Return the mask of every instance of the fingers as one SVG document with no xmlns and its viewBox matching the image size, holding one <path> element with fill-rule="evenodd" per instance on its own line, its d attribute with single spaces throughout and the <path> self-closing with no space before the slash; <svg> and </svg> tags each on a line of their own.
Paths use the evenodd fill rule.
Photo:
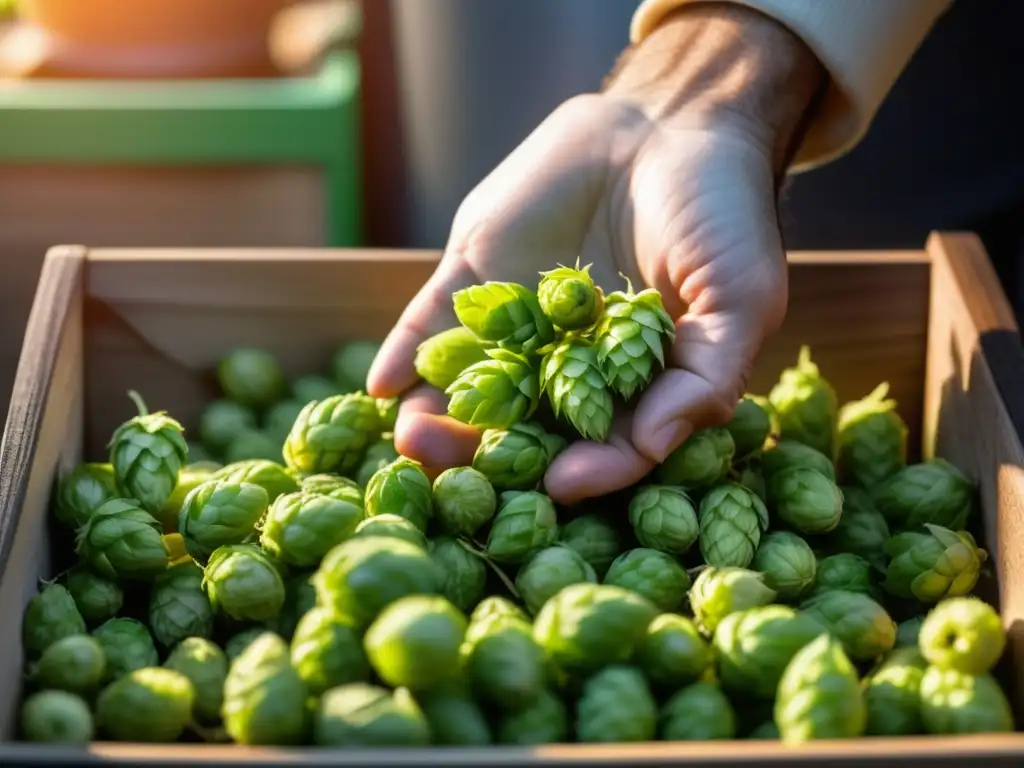
<svg viewBox="0 0 1024 768">
<path fill-rule="evenodd" d="M 478 282 L 466 260 L 448 253 L 428 281 L 406 308 L 395 326 L 386 338 L 371 367 L 367 383 L 368 392 L 371 396 L 383 398 L 396 397 L 416 384 L 419 380 L 414 364 L 417 347 L 427 338 L 456 324 L 451 295 L 456 291 Z"/>
<path fill-rule="evenodd" d="M 402 401 L 395 427 L 395 447 L 400 454 L 420 462 L 429 475 L 450 467 L 471 465 L 474 454 L 480 439 L 480 434 L 477 430 L 446 415 L 447 398 L 441 391 L 427 385 L 423 385 L 410 391 Z"/>
<path fill-rule="evenodd" d="M 624 413 L 617 416 L 607 443 L 584 441 L 574 443 L 559 454 L 546 473 L 544 483 L 545 490 L 552 499 L 560 504 L 571 505 L 589 498 L 596 498 L 628 487 L 639 481 L 653 468 L 654 464 L 638 452 L 630 440 L 632 425 L 632 414 Z"/>
</svg>

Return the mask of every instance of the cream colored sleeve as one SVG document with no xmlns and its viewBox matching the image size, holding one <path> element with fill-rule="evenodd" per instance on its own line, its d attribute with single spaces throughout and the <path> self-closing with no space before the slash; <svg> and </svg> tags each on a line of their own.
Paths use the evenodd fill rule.
<svg viewBox="0 0 1024 768">
<path fill-rule="evenodd" d="M 787 26 L 811 48 L 830 74 L 830 81 L 824 101 L 794 159 L 791 170 L 800 171 L 822 164 L 846 152 L 860 140 L 892 86 L 934 23 L 952 5 L 952 0 L 731 0 L 761 12 Z M 633 44 L 642 41 L 668 13 L 685 4 L 702 0 L 643 0 L 632 19 L 630 35 Z"/>
</svg>

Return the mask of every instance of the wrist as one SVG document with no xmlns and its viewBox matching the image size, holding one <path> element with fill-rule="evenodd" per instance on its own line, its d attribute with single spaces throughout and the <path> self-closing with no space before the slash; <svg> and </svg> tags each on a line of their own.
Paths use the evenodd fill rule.
<svg viewBox="0 0 1024 768">
<path fill-rule="evenodd" d="M 734 3 L 704 2 L 684 5 L 665 18 L 642 42 L 627 51 L 606 84 L 605 93 L 637 105 L 651 119 L 667 127 L 708 129 L 738 134 L 762 148 L 777 174 L 782 175 L 796 149 L 814 105 L 827 80 L 826 72 L 811 50 L 798 37 L 781 24 L 752 9 Z"/>
</svg>

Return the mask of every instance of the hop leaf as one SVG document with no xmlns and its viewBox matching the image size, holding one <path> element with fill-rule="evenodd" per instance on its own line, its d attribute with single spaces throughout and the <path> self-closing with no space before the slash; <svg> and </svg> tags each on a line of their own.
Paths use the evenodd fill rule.
<svg viewBox="0 0 1024 768">
<path fill-rule="evenodd" d="M 515 423 L 529 418 L 536 409 L 539 401 L 540 389 L 536 372 L 524 356 L 502 349 L 488 350 L 488 359 L 475 364 L 464 370 L 445 391 L 450 397 L 447 414 L 469 425 L 485 428 L 507 428 Z"/>
<path fill-rule="evenodd" d="M 655 360 L 662 369 L 665 365 L 663 345 L 665 339 L 674 340 L 675 330 L 671 318 L 664 308 L 660 293 L 654 289 L 646 289 L 637 294 L 633 293 L 632 286 L 628 284 L 627 291 L 617 291 L 608 295 L 605 306 L 605 313 L 597 332 L 598 362 L 602 374 L 610 387 L 627 399 L 647 385 L 653 376 Z"/>
<path fill-rule="evenodd" d="M 566 338 L 544 358 L 541 368 L 541 387 L 545 390 L 557 416 L 564 416 L 584 438 L 601 442 L 606 439 L 611 427 L 613 408 L 612 395 L 599 369 L 597 349 L 588 341 L 578 338 Z"/>
<path fill-rule="evenodd" d="M 526 355 L 531 354 L 554 339 L 554 328 L 543 312 L 536 294 L 518 283 L 489 281 L 484 284 L 460 290 L 453 294 L 454 309 L 459 322 L 482 340 L 497 343 L 499 347 Z"/>
</svg>

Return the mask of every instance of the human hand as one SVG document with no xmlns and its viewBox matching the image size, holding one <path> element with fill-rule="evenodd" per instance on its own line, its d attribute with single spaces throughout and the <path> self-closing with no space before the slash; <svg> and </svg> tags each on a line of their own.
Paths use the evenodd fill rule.
<svg viewBox="0 0 1024 768">
<path fill-rule="evenodd" d="M 572 503 L 625 488 L 642 478 L 696 429 L 726 421 L 745 390 L 747 376 L 764 338 L 777 329 L 785 313 L 787 276 L 776 211 L 777 188 L 804 115 L 824 76 L 815 58 L 790 32 L 760 14 L 737 6 L 699 5 L 683 7 L 634 50 L 603 94 L 577 97 L 563 104 L 468 195 L 455 216 L 447 248 L 437 271 L 406 309 L 376 358 L 368 383 L 370 394 L 380 397 L 404 396 L 394 436 L 399 451 L 433 469 L 470 464 L 480 436 L 476 429 L 446 416 L 446 396 L 419 381 L 414 366 L 416 347 L 429 336 L 456 324 L 451 297 L 454 291 L 492 279 L 535 285 L 541 272 L 562 264 L 592 264 L 591 277 L 607 291 L 624 287 L 620 274 L 659 291 L 677 329 L 666 370 L 657 375 L 631 412 L 619 412 L 607 443 L 577 441 L 556 458 L 545 477 L 545 489 L 557 502 Z"/>
</svg>

